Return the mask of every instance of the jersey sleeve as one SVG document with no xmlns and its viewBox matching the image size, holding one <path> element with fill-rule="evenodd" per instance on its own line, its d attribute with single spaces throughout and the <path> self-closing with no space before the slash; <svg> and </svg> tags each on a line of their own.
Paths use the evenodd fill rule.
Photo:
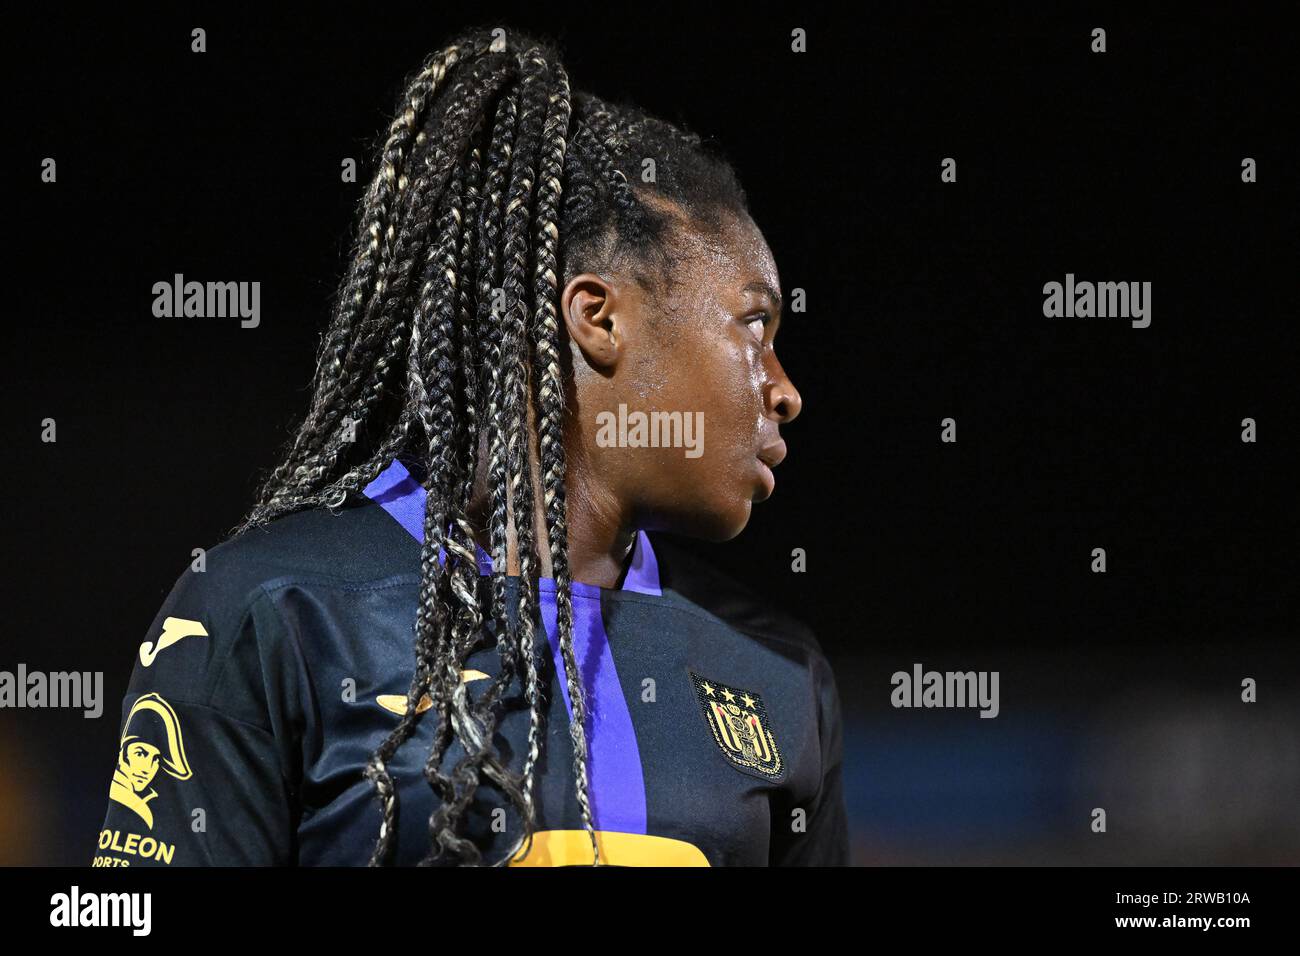
<svg viewBox="0 0 1300 956">
<path fill-rule="evenodd" d="M 849 864 L 849 839 L 843 782 L 843 733 L 840 700 L 833 672 L 823 656 L 814 657 L 819 714 L 818 718 L 822 773 L 819 788 L 807 806 L 806 829 L 801 833 L 792 834 L 773 846 L 772 866 L 843 866 Z"/>
<path fill-rule="evenodd" d="M 295 689 L 299 677 L 276 609 L 261 587 L 252 587 L 214 570 L 185 572 L 174 585 L 138 650 L 126 695 L 115 755 L 106 761 L 107 809 L 96 843 L 92 866 L 280 865 L 292 862 L 295 794 Z"/>
</svg>

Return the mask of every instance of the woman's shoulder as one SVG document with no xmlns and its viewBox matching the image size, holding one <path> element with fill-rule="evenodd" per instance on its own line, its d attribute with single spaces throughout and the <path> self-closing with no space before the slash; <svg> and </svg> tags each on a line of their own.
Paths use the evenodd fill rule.
<svg viewBox="0 0 1300 956">
<path fill-rule="evenodd" d="M 291 584 L 313 587 L 344 587 L 406 575 L 418 578 L 419 547 L 382 510 L 367 498 L 349 499 L 341 508 L 316 507 L 290 513 L 226 539 L 208 549 L 195 552 L 190 563 L 174 581 L 154 624 L 153 631 L 170 633 L 182 625 L 167 623 L 173 619 L 185 622 L 184 627 L 212 638 L 207 644 L 215 651 L 249 629 L 250 620 L 267 604 L 271 592 Z"/>
<path fill-rule="evenodd" d="M 690 547 L 667 536 L 655 535 L 654 544 L 663 592 L 701 609 L 747 637 L 764 643 L 785 646 L 788 652 L 805 656 L 809 662 L 820 666 L 825 664 L 826 656 L 812 628 L 801 619 L 781 608 L 759 591 L 759 584 L 743 582 L 700 557 Z"/>
<path fill-rule="evenodd" d="M 345 588 L 404 575 L 418 581 L 419 548 L 381 509 L 365 498 L 335 509 L 313 508 L 289 514 L 225 540 L 205 552 L 199 552 L 171 586 L 141 644 L 132 681 L 132 690 L 162 692 L 172 700 L 215 706 L 252 723 L 265 707 L 254 700 L 232 703 L 232 688 L 259 685 L 258 668 L 292 650 L 293 641 L 288 641 L 278 592 L 290 585 L 301 585 L 301 590 Z"/>
<path fill-rule="evenodd" d="M 730 641 L 716 641 L 711 633 L 692 645 L 691 660 L 711 663 L 717 672 L 703 675 L 762 693 L 770 706 L 780 707 L 787 732 L 802 719 L 808 721 L 803 726 L 817 729 L 808 739 L 821 741 L 823 763 L 833 759 L 838 739 L 841 710 L 835 671 L 812 627 L 780 607 L 759 591 L 762 582 L 746 583 L 722 571 L 699 556 L 688 546 L 657 535 L 654 542 L 664 596 L 691 614 L 707 615 L 741 638 Z"/>
<path fill-rule="evenodd" d="M 385 511 L 368 498 L 353 495 L 341 508 L 314 507 L 288 514 L 229 538 L 207 552 L 209 578 L 233 589 L 251 589 L 278 579 L 333 579 L 343 582 L 360 582 L 418 572 L 420 547 Z"/>
</svg>

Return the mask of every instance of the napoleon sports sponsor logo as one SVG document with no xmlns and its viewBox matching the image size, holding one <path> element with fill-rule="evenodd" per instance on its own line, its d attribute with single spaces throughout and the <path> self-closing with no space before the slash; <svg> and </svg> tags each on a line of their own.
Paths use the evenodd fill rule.
<svg viewBox="0 0 1300 956">
<path fill-rule="evenodd" d="M 166 864 L 172 864 L 176 846 L 147 835 L 106 829 L 100 832 L 97 844 L 100 850 L 109 851 L 127 856 L 133 856 L 157 861 Z M 91 867 L 106 867 L 129 866 L 129 861 L 107 856 L 96 856 Z"/>
<path fill-rule="evenodd" d="M 151 287 L 154 295 L 153 313 L 155 317 L 164 318 L 197 317 L 201 318 L 228 317 L 239 317 L 243 328 L 256 328 L 260 323 L 260 282 L 185 282 L 182 274 L 175 274 L 172 283 L 160 280 Z"/>
<path fill-rule="evenodd" d="M 73 885 L 68 893 L 57 893 L 51 896 L 50 924 L 54 927 L 131 927 L 134 936 L 148 936 L 151 931 L 151 894 L 147 892 L 125 893 L 81 893 L 78 886 Z"/>
<path fill-rule="evenodd" d="M 897 671 L 891 677 L 891 684 L 895 687 L 891 694 L 891 705 L 896 708 L 981 708 L 979 716 L 983 718 L 996 718 L 999 712 L 999 672 L 978 671 L 954 672 L 923 671 L 923 664 L 915 663 L 911 672 Z"/>
<path fill-rule="evenodd" d="M 62 708 L 83 709 L 84 718 L 98 718 L 103 713 L 102 702 L 103 672 L 59 672 L 29 671 L 24 663 L 18 663 L 14 672 L 0 670 L 0 708 Z"/>
<path fill-rule="evenodd" d="M 139 651 L 139 657 L 143 667 L 150 667 L 160 652 L 187 637 L 194 636 L 207 637 L 208 633 L 203 624 L 197 621 L 175 617 L 167 617 L 163 623 L 162 633 L 154 644 L 149 641 L 142 642 Z"/>
<path fill-rule="evenodd" d="M 651 412 L 635 411 L 629 412 L 626 404 L 620 403 L 617 412 L 603 411 L 596 415 L 597 432 L 596 441 L 598 447 L 664 448 L 684 448 L 686 458 L 699 458 L 704 452 L 704 412 L 655 411 Z"/>
<path fill-rule="evenodd" d="M 1107 318 L 1114 317 L 1131 319 L 1133 328 L 1147 328 L 1151 323 L 1151 282 L 1075 282 L 1074 273 L 1067 273 L 1064 287 L 1061 282 L 1050 281 L 1043 286 L 1044 301 L 1043 315 L 1050 318 Z"/>
</svg>

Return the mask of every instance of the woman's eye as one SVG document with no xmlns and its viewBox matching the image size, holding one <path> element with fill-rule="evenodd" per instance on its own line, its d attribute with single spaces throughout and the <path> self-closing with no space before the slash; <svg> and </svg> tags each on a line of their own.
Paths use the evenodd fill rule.
<svg viewBox="0 0 1300 956">
<path fill-rule="evenodd" d="M 751 317 L 747 322 L 748 327 L 752 334 L 758 341 L 762 342 L 764 338 L 765 328 L 772 318 L 767 313 L 764 313 Z"/>
</svg>

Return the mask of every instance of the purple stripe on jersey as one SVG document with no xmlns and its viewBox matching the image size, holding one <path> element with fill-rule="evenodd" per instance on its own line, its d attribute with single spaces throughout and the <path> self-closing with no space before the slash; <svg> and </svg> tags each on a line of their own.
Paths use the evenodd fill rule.
<svg viewBox="0 0 1300 956">
<path fill-rule="evenodd" d="M 581 674 L 587 712 L 584 724 L 588 749 L 587 771 L 594 829 L 644 834 L 647 828 L 646 798 L 643 773 L 635 732 L 627 702 L 621 686 L 603 622 L 599 588 L 578 582 L 572 584 L 573 608 L 573 653 Z M 572 707 L 558 635 L 555 581 L 548 579 L 539 580 L 539 602 L 567 712 L 572 722 Z"/>
<path fill-rule="evenodd" d="M 634 727 L 613 659 L 601 611 L 600 588 L 581 582 L 572 582 L 574 656 L 581 674 L 587 709 L 585 725 L 588 748 L 588 776 L 594 828 L 602 830 L 645 834 L 647 825 L 644 779 Z M 363 490 L 418 541 L 422 541 L 426 491 L 399 461 L 395 461 Z M 631 562 L 621 590 L 657 595 L 662 594 L 657 560 L 646 533 L 638 530 Z M 539 581 L 539 603 L 567 713 L 572 721 L 572 709 L 558 637 L 555 580 L 542 577 Z M 480 574 L 492 573 L 491 557 L 476 544 Z"/>
</svg>

